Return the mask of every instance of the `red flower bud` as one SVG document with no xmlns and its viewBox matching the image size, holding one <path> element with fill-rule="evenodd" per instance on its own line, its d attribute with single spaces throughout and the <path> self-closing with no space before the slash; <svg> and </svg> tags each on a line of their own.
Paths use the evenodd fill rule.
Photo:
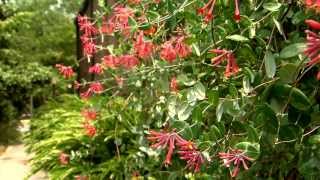
<svg viewBox="0 0 320 180">
<path fill-rule="evenodd" d="M 312 29 L 316 30 L 320 30 L 320 22 L 310 19 L 306 19 L 308 20 L 305 20 L 305 23 Z"/>
</svg>

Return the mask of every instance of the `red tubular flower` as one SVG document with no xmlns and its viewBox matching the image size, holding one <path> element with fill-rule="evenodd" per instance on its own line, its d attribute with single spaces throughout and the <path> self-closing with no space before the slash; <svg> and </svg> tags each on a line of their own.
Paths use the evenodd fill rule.
<svg viewBox="0 0 320 180">
<path fill-rule="evenodd" d="M 312 29 L 316 30 L 320 30 L 320 22 L 310 19 L 306 19 L 308 20 L 305 20 L 305 23 Z"/>
<path fill-rule="evenodd" d="M 181 37 L 177 39 L 177 42 L 175 46 L 175 49 L 177 53 L 180 58 L 184 58 L 190 55 L 191 53 L 191 49 L 188 45 L 183 42 L 185 38 L 183 37 Z"/>
<path fill-rule="evenodd" d="M 170 91 L 173 92 L 177 93 L 179 90 L 178 83 L 176 77 L 172 77 L 170 81 Z"/>
<path fill-rule="evenodd" d="M 164 164 L 168 165 L 171 164 L 171 160 L 173 152 L 175 148 L 175 143 L 182 143 L 186 141 L 175 132 L 160 132 L 152 131 L 151 129 L 150 134 L 147 138 L 152 144 L 151 147 L 154 148 L 167 148 L 167 153 L 166 158 L 164 162 Z"/>
<path fill-rule="evenodd" d="M 90 73 L 94 74 L 98 74 L 99 75 L 103 73 L 103 70 L 101 64 L 96 63 L 96 64 L 90 67 L 88 71 Z"/>
<path fill-rule="evenodd" d="M 120 63 L 124 68 L 128 69 L 128 70 L 133 68 L 137 66 L 139 63 L 138 57 L 137 59 L 135 56 L 129 55 L 124 55 L 118 58 L 120 58 Z"/>
<path fill-rule="evenodd" d="M 316 77 L 318 81 L 319 80 L 320 82 L 320 71 L 319 70 Z"/>
<path fill-rule="evenodd" d="M 316 64 L 319 62 L 320 62 L 320 57 L 319 53 L 320 47 L 320 36 L 312 31 L 306 30 L 307 38 L 307 47 L 305 51 L 304 50 L 305 55 L 311 59 L 307 64 L 309 66 Z"/>
<path fill-rule="evenodd" d="M 69 164 L 70 156 L 69 155 L 64 153 L 60 153 L 59 158 L 60 164 L 65 165 Z"/>
<path fill-rule="evenodd" d="M 94 94 L 98 94 L 102 93 L 104 88 L 103 87 L 101 83 L 99 82 L 92 82 L 87 90 L 87 91 L 84 92 L 80 94 L 81 97 L 85 99 L 87 99 Z"/>
<path fill-rule="evenodd" d="M 177 144 L 179 147 L 179 149 L 178 154 L 180 155 L 180 159 L 185 160 L 187 163 L 186 168 L 191 169 L 189 170 L 193 169 L 194 172 L 199 172 L 201 167 L 201 165 L 205 163 L 205 160 L 201 152 L 197 150 L 197 149 L 194 143 L 190 141 L 185 141 Z"/>
<path fill-rule="evenodd" d="M 103 62 L 106 67 L 113 69 L 117 68 L 120 64 L 120 59 L 117 57 L 111 55 L 107 55 L 103 57 Z"/>
<path fill-rule="evenodd" d="M 305 0 L 306 7 L 307 6 L 311 6 L 313 4 L 313 0 Z"/>
<path fill-rule="evenodd" d="M 213 12 L 216 1 L 217 0 L 209 0 L 207 4 L 201 8 L 200 8 L 197 10 L 198 14 L 203 16 L 204 18 L 204 22 L 207 23 L 208 23 L 213 19 L 214 15 L 213 17 Z"/>
<path fill-rule="evenodd" d="M 85 35 L 89 37 L 90 36 L 92 36 L 98 33 L 98 31 L 94 26 L 94 24 L 90 22 L 89 18 L 87 16 L 83 16 L 79 15 L 77 18 L 79 27 L 80 27 L 80 29 Z"/>
<path fill-rule="evenodd" d="M 96 120 L 97 116 L 97 112 L 95 110 L 91 109 L 83 109 L 81 113 L 82 115 L 85 119 L 86 120 Z"/>
<path fill-rule="evenodd" d="M 92 41 L 85 41 L 83 44 L 83 52 L 84 56 L 86 56 L 90 57 L 94 54 L 96 53 L 96 46 L 94 42 Z"/>
<path fill-rule="evenodd" d="M 238 0 L 235 0 L 235 5 L 234 18 L 237 23 L 240 22 L 240 17 L 241 19 L 240 15 L 239 4 Z"/>
<path fill-rule="evenodd" d="M 320 0 L 305 0 L 305 3 L 308 9 L 312 9 L 318 12 L 320 11 Z"/>
<path fill-rule="evenodd" d="M 88 136 L 92 138 L 93 137 L 96 135 L 96 128 L 92 125 L 87 122 L 85 122 L 83 127 L 84 127 L 87 137 Z"/>
<path fill-rule="evenodd" d="M 237 66 L 236 60 L 233 53 L 230 51 L 229 51 L 222 49 L 213 49 L 208 52 L 214 53 L 219 55 L 211 59 L 212 62 L 214 66 L 219 65 L 223 60 L 227 60 L 227 64 L 226 68 L 225 73 L 224 72 L 226 78 L 230 78 L 229 77 L 238 73 L 239 69 L 238 64 Z"/>
<path fill-rule="evenodd" d="M 160 53 L 160 57 L 170 63 L 174 62 L 176 60 L 177 56 L 177 54 L 172 44 L 172 42 L 168 41 L 163 44 L 162 49 Z"/>
<path fill-rule="evenodd" d="M 140 31 L 140 32 L 135 43 L 134 44 L 135 54 L 136 52 L 137 56 L 143 59 L 150 57 L 153 51 L 153 50 L 154 44 L 153 46 L 152 42 L 148 42 L 144 41 L 143 37 L 144 39 L 143 31 Z"/>
<path fill-rule="evenodd" d="M 104 16 L 103 19 L 101 30 L 102 33 L 110 35 L 114 32 L 115 28 L 115 24 L 110 20 L 108 22 Z"/>
<path fill-rule="evenodd" d="M 231 175 L 232 177 L 236 177 L 238 174 L 240 170 L 240 166 L 242 163 L 243 168 L 246 170 L 248 170 L 247 162 L 249 161 L 253 161 L 253 159 L 245 155 L 243 151 L 241 150 L 236 149 L 234 150 L 232 149 L 227 153 L 220 152 L 219 155 L 220 159 L 222 159 L 224 163 L 224 166 L 229 167 L 233 164 L 235 166 Z"/>
<path fill-rule="evenodd" d="M 64 78 L 67 79 L 71 78 L 74 74 L 74 72 L 71 66 L 65 66 L 60 64 L 56 64 L 55 66 L 58 70 L 61 75 L 63 75 Z"/>
</svg>

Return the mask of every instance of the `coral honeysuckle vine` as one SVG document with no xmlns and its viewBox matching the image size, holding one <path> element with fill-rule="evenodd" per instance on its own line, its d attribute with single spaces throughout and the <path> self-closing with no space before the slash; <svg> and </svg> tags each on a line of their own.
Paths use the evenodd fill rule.
<svg viewBox="0 0 320 180">
<path fill-rule="evenodd" d="M 244 170 L 249 170 L 258 160 L 258 155 L 252 155 L 247 142 L 236 142 L 242 138 L 247 140 L 253 137 L 254 141 L 251 145 L 259 149 L 260 145 L 257 145 L 266 134 L 256 132 L 275 127 L 270 136 L 275 138 L 270 143 L 281 144 L 281 122 L 276 118 L 286 118 L 285 112 L 290 108 L 300 108 L 299 103 L 292 103 L 291 95 L 295 93 L 292 89 L 297 90 L 298 82 L 309 69 L 319 67 L 320 57 L 320 36 L 316 31 L 320 31 L 320 23 L 313 19 L 306 19 L 304 24 L 311 29 L 305 31 L 307 37 L 303 52 L 295 46 L 296 52 L 280 52 L 283 42 L 274 41 L 278 38 L 288 36 L 282 25 L 283 19 L 291 9 L 291 4 L 281 4 L 276 1 L 263 4 L 241 1 L 205 0 L 166 1 L 162 0 L 127 0 L 108 6 L 111 10 L 96 13 L 95 18 L 78 15 L 77 19 L 81 32 L 84 61 L 95 62 L 87 71 L 99 78 L 91 82 L 83 81 L 74 83 L 74 88 L 81 90 L 80 97 L 87 102 L 94 96 L 104 95 L 117 96 L 121 90 L 128 100 L 134 95 L 135 102 L 148 96 L 152 99 L 162 99 L 150 106 L 146 114 L 153 108 L 161 108 L 162 101 L 168 101 L 168 107 L 160 110 L 166 114 L 158 119 L 158 126 L 148 125 L 146 138 L 152 150 L 165 152 L 163 163 L 166 167 L 170 167 L 175 156 L 184 161 L 186 169 L 196 173 L 210 168 L 211 164 L 218 162 L 223 167 L 229 168 L 230 177 L 236 177 Z M 214 142 L 184 137 L 185 128 L 178 129 L 173 124 L 188 120 L 191 116 L 195 119 L 200 114 L 207 116 L 206 120 L 191 120 L 187 123 L 194 124 L 201 121 L 203 133 L 212 131 L 209 127 L 214 119 L 218 123 L 226 123 L 213 126 L 225 130 L 222 136 Z M 292 74 L 298 74 L 293 83 L 280 88 L 268 86 L 279 81 L 277 76 L 287 72 L 276 73 L 277 69 L 290 65 L 295 67 L 292 62 L 278 62 L 282 59 L 294 57 L 300 55 L 309 61 L 305 64 L 299 61 L 299 65 Z M 82 111 L 83 121 L 83 133 L 93 139 L 99 135 L 99 128 L 95 126 L 95 121 L 99 121 L 99 111 L 88 106 Z M 290 96 L 280 111 L 278 108 L 285 102 L 276 102 L 267 98 L 274 91 L 279 89 Z M 299 7 L 318 12 L 320 6 L 319 1 L 299 1 Z M 74 72 L 71 66 L 56 65 L 60 74 L 67 79 L 74 77 Z M 154 87 L 161 78 L 166 78 L 166 92 Z M 262 116 L 277 121 L 271 126 L 272 122 L 258 124 L 249 118 L 261 120 Z M 62 165 L 68 164 L 70 156 L 61 152 L 59 159 Z M 104 40 L 109 37 L 114 37 L 117 43 L 105 45 Z M 312 76 L 320 80 L 320 70 Z M 171 103 L 182 102 L 174 108 Z M 195 113 L 197 108 L 202 108 L 200 112 Z M 281 81 L 288 81 L 292 79 L 288 78 Z M 214 108 L 212 113 L 207 109 Z M 147 94 L 139 95 L 140 91 Z M 215 91 L 218 87 L 223 90 Z M 265 73 L 261 70 L 265 66 Z M 204 90 L 212 92 L 206 94 Z M 249 130 L 243 133 L 242 129 Z M 307 105 L 310 100 L 305 100 Z M 272 31 L 267 31 L 271 27 Z M 193 107 L 193 111 L 188 110 Z"/>
</svg>

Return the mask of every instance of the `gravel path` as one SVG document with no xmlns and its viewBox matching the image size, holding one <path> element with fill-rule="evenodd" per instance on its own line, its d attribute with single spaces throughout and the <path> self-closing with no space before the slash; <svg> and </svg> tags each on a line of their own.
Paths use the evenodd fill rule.
<svg viewBox="0 0 320 180">
<path fill-rule="evenodd" d="M 25 176 L 29 173 L 30 168 L 27 164 L 28 161 L 30 157 L 25 151 L 25 148 L 23 144 L 19 144 L 21 145 L 13 145 L 8 147 L 6 151 L 0 158 L 0 180 L 24 180 Z M 29 180 L 47 180 L 46 174 L 42 172 L 39 172 L 39 173 L 30 178 Z"/>
<path fill-rule="evenodd" d="M 17 145 L 13 145 L 9 146 L 6 150 L 0 157 L 0 180 L 23 180 L 30 170 L 30 168 L 27 163 L 30 158 L 30 154 L 29 156 L 25 151 L 25 148 L 23 144 L 19 144 Z M 49 179 L 44 172 L 40 172 L 28 179 L 31 180 L 47 180 Z"/>
</svg>

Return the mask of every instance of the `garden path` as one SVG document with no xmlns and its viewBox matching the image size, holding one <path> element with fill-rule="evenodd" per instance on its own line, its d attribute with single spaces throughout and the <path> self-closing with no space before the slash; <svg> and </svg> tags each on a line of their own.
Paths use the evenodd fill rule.
<svg viewBox="0 0 320 180">
<path fill-rule="evenodd" d="M 24 180 L 25 176 L 29 173 L 30 169 L 30 167 L 28 164 L 28 160 L 30 159 L 31 155 L 30 155 L 25 152 L 25 148 L 24 144 L 19 144 L 15 145 L 10 145 L 6 150 L 0 157 L 0 180 Z M 31 180 L 47 180 L 48 178 L 44 172 L 40 172 L 28 179 Z M 23 131 L 27 128 L 26 127 L 21 127 L 22 131 Z M 25 126 L 25 123 L 21 123 L 24 125 L 22 126 Z"/>
</svg>

